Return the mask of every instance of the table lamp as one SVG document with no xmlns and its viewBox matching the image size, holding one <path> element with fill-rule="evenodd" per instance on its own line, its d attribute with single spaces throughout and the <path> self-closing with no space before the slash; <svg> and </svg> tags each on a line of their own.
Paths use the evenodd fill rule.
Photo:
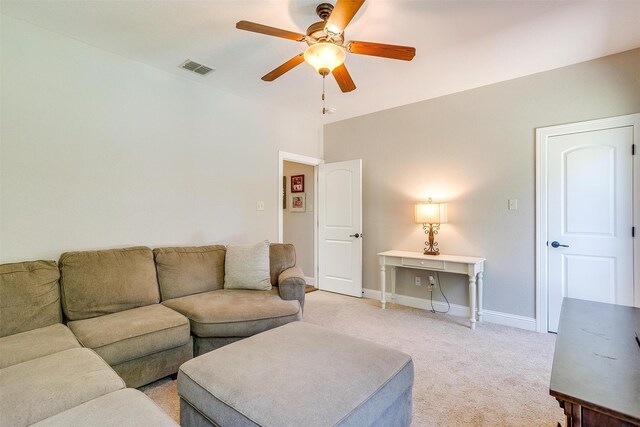
<svg viewBox="0 0 640 427">
<path fill-rule="evenodd" d="M 440 224 L 447 222 L 447 208 L 445 203 L 432 203 L 432 199 L 430 197 L 427 203 L 415 203 L 415 223 L 423 223 L 423 228 L 428 237 L 428 241 L 425 241 L 424 255 L 439 255 L 438 243 L 435 241 L 434 237 L 438 232 L 440 228 Z"/>
</svg>

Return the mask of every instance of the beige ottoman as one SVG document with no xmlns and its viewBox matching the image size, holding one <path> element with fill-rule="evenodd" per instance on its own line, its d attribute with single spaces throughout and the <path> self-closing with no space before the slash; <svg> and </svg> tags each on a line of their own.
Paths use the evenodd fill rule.
<svg viewBox="0 0 640 427">
<path fill-rule="evenodd" d="M 178 375 L 178 393 L 180 397 L 182 427 L 207 426 L 405 426 L 411 424 L 413 372 L 413 364 L 410 356 L 388 347 L 334 332 L 324 328 L 303 322 L 294 322 L 229 345 L 186 362 L 180 368 Z"/>
</svg>

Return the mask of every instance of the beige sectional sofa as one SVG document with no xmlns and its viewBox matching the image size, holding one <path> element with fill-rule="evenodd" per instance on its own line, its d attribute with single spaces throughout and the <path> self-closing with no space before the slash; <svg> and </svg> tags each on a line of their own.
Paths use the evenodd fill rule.
<svg viewBox="0 0 640 427">
<path fill-rule="evenodd" d="M 296 265 L 293 245 L 274 244 L 269 247 L 270 281 L 274 288 L 262 291 L 224 288 L 225 246 L 150 249 L 143 247 L 97 251 L 69 252 L 62 255 L 58 265 L 52 261 L 36 261 L 0 265 L 0 410 L 3 425 L 105 425 L 137 425 L 141 419 L 153 420 L 153 426 L 176 425 L 143 394 L 127 387 L 138 387 L 177 372 L 182 363 L 199 354 L 251 335 L 302 318 L 305 285 L 302 272 Z"/>
</svg>

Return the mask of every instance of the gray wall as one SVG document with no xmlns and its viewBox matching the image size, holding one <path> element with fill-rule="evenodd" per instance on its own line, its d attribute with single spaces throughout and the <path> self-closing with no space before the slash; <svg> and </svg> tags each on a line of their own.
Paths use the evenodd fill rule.
<svg viewBox="0 0 640 427">
<path fill-rule="evenodd" d="M 640 48 L 619 54 L 583 63 L 326 125 L 324 131 L 325 162 L 363 158 L 363 197 L 364 241 L 363 262 L 364 288 L 380 289 L 376 253 L 391 249 L 421 251 L 425 237 L 421 226 L 413 222 L 413 202 L 431 197 L 436 201 L 447 201 L 449 223 L 443 224 L 437 239 L 442 253 L 487 257 L 484 305 L 486 309 L 535 318 L 535 128 L 640 112 Z M 443 288 L 452 303 L 468 305 L 467 282 L 463 276 L 440 274 Z M 415 275 L 427 276 L 425 272 L 400 269 L 398 276 L 398 294 L 429 298 L 426 290 L 413 285 Z M 508 210 L 508 199 L 518 199 L 518 210 Z"/>
<path fill-rule="evenodd" d="M 313 226 L 314 212 L 314 166 L 286 161 L 284 161 L 283 173 L 287 180 L 286 190 L 287 200 L 287 208 L 283 212 L 283 239 L 284 243 L 290 243 L 294 245 L 296 250 L 297 265 L 302 268 L 306 277 L 314 277 L 313 267 L 314 261 L 314 230 Z M 305 194 L 306 212 L 291 212 L 290 185 L 292 175 L 305 175 Z"/>
</svg>

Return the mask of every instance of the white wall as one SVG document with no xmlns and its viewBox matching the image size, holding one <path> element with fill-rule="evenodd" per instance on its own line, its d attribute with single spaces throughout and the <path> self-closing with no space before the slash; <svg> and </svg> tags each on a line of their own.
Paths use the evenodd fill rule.
<svg viewBox="0 0 640 427">
<path fill-rule="evenodd" d="M 152 246 L 245 242 L 263 239 L 277 240 L 278 149 L 321 158 L 322 150 L 318 118 L 272 109 L 158 70 L 8 17 L 2 16 L 2 103 L 0 161 L 0 263 L 39 258 L 56 259 L 62 251 L 141 245 Z M 256 211 L 257 200 L 265 201 L 265 211 Z"/>
<path fill-rule="evenodd" d="M 315 193 L 314 184 L 314 166 L 287 161 L 283 161 L 283 173 L 287 180 L 286 195 L 287 193 L 287 208 L 283 212 L 283 242 L 294 244 L 296 251 L 297 265 L 303 269 L 306 277 L 314 277 L 313 267 L 314 263 L 314 197 Z M 304 175 L 305 183 L 305 198 L 306 208 L 305 212 L 291 212 L 291 185 L 291 175 Z"/>
<path fill-rule="evenodd" d="M 421 251 L 426 239 L 421 226 L 413 222 L 413 202 L 431 197 L 436 201 L 448 201 L 448 224 L 443 224 L 437 239 L 442 253 L 487 257 L 484 300 L 486 309 L 529 317 L 535 317 L 535 192 L 535 128 L 640 112 L 640 48 L 627 52 L 591 61 L 331 124 L 324 127 L 325 162 L 363 158 L 364 288 L 379 289 L 376 253 L 391 249 Z M 466 277 L 441 273 L 443 288 L 453 303 L 468 305 Z M 416 270 L 398 269 L 398 293 L 428 299 L 426 290 L 413 285 Z M 518 210 L 508 210 L 508 199 L 518 199 Z"/>
</svg>

